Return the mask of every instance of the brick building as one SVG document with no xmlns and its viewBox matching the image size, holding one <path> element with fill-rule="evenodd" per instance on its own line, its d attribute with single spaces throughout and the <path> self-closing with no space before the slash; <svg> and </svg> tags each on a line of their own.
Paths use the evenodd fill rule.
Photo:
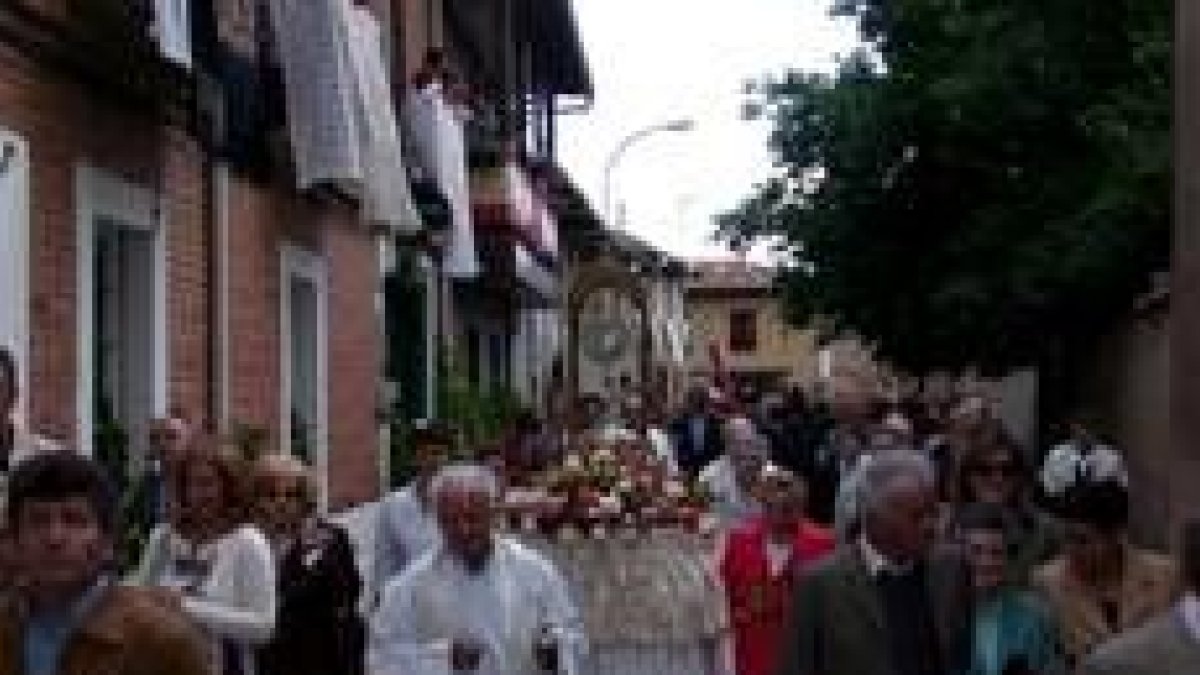
<svg viewBox="0 0 1200 675">
<path fill-rule="evenodd" d="M 38 433 L 77 443 L 87 453 L 114 426 L 126 431 L 134 451 L 144 440 L 147 421 L 176 408 L 219 433 L 241 427 L 265 430 L 268 448 L 305 454 L 320 470 L 329 504 L 338 507 L 374 497 L 379 485 L 375 394 L 379 369 L 377 233 L 364 225 L 356 199 L 297 188 L 279 106 L 272 106 L 267 80 L 238 81 L 231 73 L 256 78 L 266 71 L 264 17 L 259 4 L 231 0 L 128 3 L 111 0 L 19 0 L 0 6 L 0 268 L 0 338 L 16 350 L 26 386 L 21 413 Z"/>
<path fill-rule="evenodd" d="M 492 3 L 440 0 L 18 0 L 0 5 L 0 339 L 16 351 L 26 388 L 20 412 L 34 431 L 100 454 L 124 437 L 136 462 L 150 420 L 177 410 L 218 434 L 262 433 L 266 449 L 303 455 L 317 467 L 328 506 L 338 508 L 373 499 L 381 486 L 381 413 L 397 409 L 379 393 L 396 391 L 414 415 L 430 414 L 435 336 L 462 348 L 475 380 L 512 387 L 533 402 L 546 390 L 558 332 L 557 310 L 563 267 L 555 240 L 573 188 L 555 162 L 556 115 L 590 101 L 591 87 L 568 1 L 505 0 Z M 458 221 L 449 242 L 479 260 L 477 272 L 460 278 L 444 273 L 428 232 L 437 216 L 407 199 L 420 181 L 421 149 L 444 159 L 447 142 L 460 145 L 464 192 L 441 190 L 438 201 L 474 219 Z M 464 122 L 450 86 L 437 93 L 441 127 L 407 124 L 414 79 L 434 49 L 472 90 L 473 121 Z M 394 292 L 395 260 L 405 251 L 419 262 L 401 285 L 420 293 Z"/>
<path fill-rule="evenodd" d="M 441 55 L 446 76 L 435 96 L 459 113 L 450 130 L 440 132 L 438 143 L 462 144 L 465 152 L 456 170 L 465 171 L 466 195 L 456 195 L 445 185 L 436 186 L 452 212 L 461 207 L 468 219 L 477 269 L 465 274 L 454 241 L 438 250 L 400 238 L 392 241 L 385 258 L 410 264 L 388 265 L 388 378 L 397 397 L 394 408 L 408 418 L 436 416 L 436 349 L 444 347 L 455 367 L 476 389 L 512 391 L 530 408 L 543 408 L 561 350 L 563 280 L 568 262 L 559 245 L 559 232 L 580 214 L 575 188 L 556 161 L 557 121 L 562 114 L 586 110 L 593 90 L 568 0 L 500 0 L 484 3 L 461 0 L 396 0 L 389 11 L 397 27 L 394 52 L 397 81 L 417 90 L 431 51 Z M 416 123 L 406 129 L 409 136 L 430 136 Z M 467 102 L 455 97 L 454 87 L 469 91 Z"/>
</svg>

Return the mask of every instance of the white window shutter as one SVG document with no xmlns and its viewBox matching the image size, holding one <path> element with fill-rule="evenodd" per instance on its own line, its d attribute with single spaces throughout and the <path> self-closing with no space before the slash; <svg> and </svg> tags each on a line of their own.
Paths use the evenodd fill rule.
<svg viewBox="0 0 1200 675">
<path fill-rule="evenodd" d="M 18 375 L 24 391 L 28 389 L 28 373 L 27 366 L 30 324 L 29 319 L 29 274 L 31 254 L 29 246 L 30 196 L 30 171 L 28 147 L 22 138 L 0 127 L 0 343 L 14 354 L 18 367 Z M 17 417 L 24 418 L 27 396 L 23 394 L 18 402 Z"/>
<path fill-rule="evenodd" d="M 190 8 L 191 0 L 155 0 L 154 36 L 158 43 L 160 51 L 164 58 L 182 67 L 190 69 L 192 64 L 191 15 Z"/>
</svg>

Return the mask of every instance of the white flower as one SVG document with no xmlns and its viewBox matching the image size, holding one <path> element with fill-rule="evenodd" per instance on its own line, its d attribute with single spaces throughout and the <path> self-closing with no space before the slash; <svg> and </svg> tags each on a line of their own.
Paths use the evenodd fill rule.
<svg viewBox="0 0 1200 675">
<path fill-rule="evenodd" d="M 1114 449 L 1106 445 L 1096 445 L 1084 459 L 1086 471 L 1095 481 L 1112 480 L 1124 487 L 1128 487 L 1128 475 L 1126 467 L 1122 458 Z"/>
<path fill-rule="evenodd" d="M 1093 482 L 1114 481 L 1124 487 L 1128 487 L 1128 474 L 1121 456 L 1110 446 L 1102 444 L 1094 444 L 1084 453 L 1077 443 L 1067 442 L 1054 447 L 1046 458 L 1039 477 L 1043 488 L 1049 495 L 1059 495 L 1080 480 L 1085 479 Z"/>
</svg>

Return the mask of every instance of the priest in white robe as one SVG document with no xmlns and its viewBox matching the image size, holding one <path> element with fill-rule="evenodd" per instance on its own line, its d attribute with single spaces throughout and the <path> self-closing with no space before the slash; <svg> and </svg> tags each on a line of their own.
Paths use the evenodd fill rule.
<svg viewBox="0 0 1200 675">
<path fill-rule="evenodd" d="M 569 598 L 564 579 L 546 558 L 514 541 L 494 533 L 494 508 L 499 495 L 499 484 L 491 470 L 473 465 L 457 465 L 444 468 L 434 480 L 432 491 L 442 537 L 439 545 L 389 582 L 372 624 L 368 658 L 369 675 L 447 675 L 459 673 L 475 675 L 579 675 L 585 643 L 579 614 Z"/>
</svg>

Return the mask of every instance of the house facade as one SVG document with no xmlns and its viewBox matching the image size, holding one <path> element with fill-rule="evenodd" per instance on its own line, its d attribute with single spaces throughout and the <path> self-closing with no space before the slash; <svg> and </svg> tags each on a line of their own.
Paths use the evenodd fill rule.
<svg viewBox="0 0 1200 675">
<path fill-rule="evenodd" d="M 418 173 L 436 176 L 428 182 L 429 202 L 422 205 L 430 228 L 443 212 L 440 237 L 393 237 L 385 245 L 388 407 L 396 416 L 410 420 L 445 417 L 449 412 L 438 408 L 448 380 L 464 381 L 475 391 L 511 395 L 520 406 L 545 412 L 562 348 L 563 280 L 569 263 L 559 243 L 560 231 L 579 206 L 576 190 L 557 163 L 557 118 L 587 108 L 592 86 L 568 1 L 509 0 L 485 3 L 462 0 L 397 0 L 390 10 L 397 25 L 394 70 L 402 99 L 409 104 L 404 126 L 407 139 L 436 137 L 431 160 L 413 159 Z M 425 130 L 431 117 L 411 114 L 426 103 L 453 113 L 434 135 Z"/>
<path fill-rule="evenodd" d="M 691 263 L 685 301 L 689 327 L 689 370 L 697 383 L 708 381 L 722 370 L 732 377 L 740 390 L 751 390 L 758 393 L 794 385 L 813 387 L 822 374 L 823 360 L 830 361 L 831 351 L 823 357 L 814 331 L 797 329 L 786 322 L 772 268 L 735 258 L 726 260 L 696 261 Z M 836 364 L 826 362 L 824 375 L 829 376 L 853 355 L 839 353 Z"/>
<path fill-rule="evenodd" d="M 151 418 L 181 414 L 213 434 L 261 436 L 261 450 L 301 454 L 317 468 L 323 500 L 333 509 L 370 499 L 380 490 L 377 387 L 382 362 L 379 245 L 394 229 L 416 230 L 421 223 L 373 211 L 382 193 L 368 184 L 373 174 L 354 162 L 371 136 L 363 128 L 317 139 L 306 136 L 303 79 L 292 45 L 298 37 L 281 31 L 290 3 L 180 0 L 17 0 L 0 8 L 0 273 L 0 339 L 18 355 L 24 388 L 20 414 L 34 431 L 96 455 L 112 451 L 104 445 L 118 439 L 137 458 Z M 377 96 L 367 119 L 385 132 L 390 96 L 380 107 L 378 79 L 364 89 L 360 64 L 388 64 L 389 40 L 351 56 L 337 34 L 317 34 L 342 60 L 321 85 L 344 94 L 345 110 L 364 105 L 363 90 Z M 394 34 L 381 8 L 345 5 L 357 13 L 313 26 Z M 403 173 L 386 178 L 403 188 Z"/>
</svg>

